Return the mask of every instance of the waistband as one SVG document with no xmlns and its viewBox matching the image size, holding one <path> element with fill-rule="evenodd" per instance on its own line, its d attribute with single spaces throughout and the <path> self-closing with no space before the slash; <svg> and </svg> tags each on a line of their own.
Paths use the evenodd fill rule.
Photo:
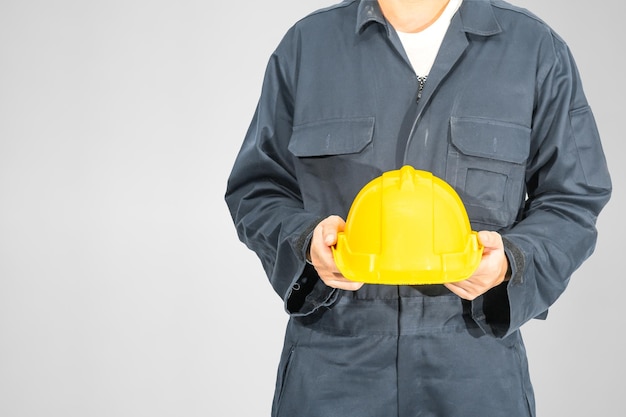
<svg viewBox="0 0 626 417">
<path fill-rule="evenodd" d="M 335 335 L 348 336 L 383 335 L 389 336 L 412 335 L 447 332 L 453 332 L 479 328 L 471 318 L 470 311 L 471 306 L 469 301 L 463 300 L 442 285 L 409 286 L 366 285 L 356 292 L 342 291 L 338 300 L 333 306 L 320 310 L 308 316 L 293 318 L 297 323 L 313 330 Z"/>
</svg>

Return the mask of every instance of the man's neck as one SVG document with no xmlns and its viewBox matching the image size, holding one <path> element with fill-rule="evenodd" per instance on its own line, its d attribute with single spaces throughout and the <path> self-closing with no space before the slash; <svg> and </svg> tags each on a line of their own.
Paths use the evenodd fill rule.
<svg viewBox="0 0 626 417">
<path fill-rule="evenodd" d="M 419 32 L 427 28 L 439 18 L 448 4 L 449 0 L 377 0 L 385 17 L 392 26 L 397 30 L 403 32 L 412 33 Z"/>
</svg>

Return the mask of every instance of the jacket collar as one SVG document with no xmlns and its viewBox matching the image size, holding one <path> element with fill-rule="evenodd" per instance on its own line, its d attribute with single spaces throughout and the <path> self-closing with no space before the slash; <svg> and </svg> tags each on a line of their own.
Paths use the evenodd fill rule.
<svg viewBox="0 0 626 417">
<path fill-rule="evenodd" d="M 376 22 L 381 24 L 386 27 L 389 35 L 389 27 L 380 7 L 377 0 L 361 0 L 358 5 L 356 29 L 357 34 L 361 32 L 368 24 L 372 22 Z"/>
<path fill-rule="evenodd" d="M 459 12 L 462 23 L 462 27 L 465 32 L 483 36 L 488 36 L 496 34 L 502 31 L 501 27 L 496 18 L 490 0 L 463 0 Z M 376 22 L 385 26 L 389 35 L 391 29 L 383 15 L 377 0 L 361 0 L 358 7 L 356 33 L 360 33 L 369 23 Z"/>
</svg>

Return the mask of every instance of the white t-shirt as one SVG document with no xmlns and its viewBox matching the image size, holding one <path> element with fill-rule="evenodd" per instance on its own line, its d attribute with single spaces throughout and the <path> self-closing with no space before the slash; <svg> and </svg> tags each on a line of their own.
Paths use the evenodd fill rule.
<svg viewBox="0 0 626 417">
<path fill-rule="evenodd" d="M 407 54 L 413 68 L 419 78 L 425 79 L 429 73 L 451 20 L 453 16 L 461 5 L 462 0 L 450 0 L 445 9 L 436 21 L 420 32 L 412 33 L 398 32 L 399 37 Z"/>
</svg>

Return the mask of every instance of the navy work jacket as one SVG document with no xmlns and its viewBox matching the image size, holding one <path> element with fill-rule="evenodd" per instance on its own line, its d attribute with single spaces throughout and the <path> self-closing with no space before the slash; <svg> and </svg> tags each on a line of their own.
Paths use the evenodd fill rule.
<svg viewBox="0 0 626 417">
<path fill-rule="evenodd" d="M 367 416 L 534 416 L 534 400 L 519 328 L 532 318 L 545 317 L 551 304 L 563 293 L 573 272 L 592 254 L 596 240 L 596 218 L 611 195 L 611 183 L 593 114 L 584 95 L 576 65 L 565 42 L 542 21 L 525 10 L 497 0 L 464 0 L 452 21 L 418 100 L 419 82 L 394 29 L 385 20 L 376 1 L 350 0 L 308 15 L 290 28 L 269 60 L 258 106 L 227 183 L 226 200 L 241 240 L 258 255 L 273 288 L 283 300 L 290 318 L 277 380 L 273 415 L 290 417 Z M 460 299 L 441 285 L 409 286 L 366 285 L 355 293 L 327 288 L 304 258 L 312 230 L 321 218 L 335 214 L 345 218 L 356 194 L 371 179 L 404 165 L 431 172 L 449 183 L 461 195 L 474 230 L 497 230 L 503 237 L 512 279 L 470 302 Z"/>
</svg>

